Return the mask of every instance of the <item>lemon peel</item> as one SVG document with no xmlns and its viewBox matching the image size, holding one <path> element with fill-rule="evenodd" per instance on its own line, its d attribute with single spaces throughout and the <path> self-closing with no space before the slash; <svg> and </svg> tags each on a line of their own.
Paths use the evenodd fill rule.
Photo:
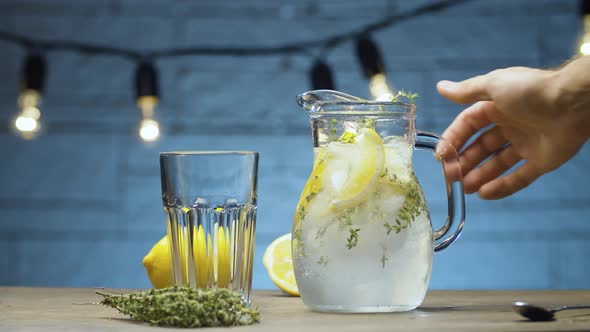
<svg viewBox="0 0 590 332">
<path fill-rule="evenodd" d="M 169 252 L 169 247 L 168 236 L 165 236 L 157 242 L 143 259 L 142 263 L 146 270 L 148 277 L 154 288 L 163 288 L 172 285 L 172 274 L 170 257 Z"/>
<path fill-rule="evenodd" d="M 326 166 L 326 149 L 322 147 L 319 147 L 312 171 L 304 187 L 299 199 L 294 218 L 293 229 L 297 227 L 298 223 L 302 220 L 308 208 L 311 199 L 320 192 L 323 186 L 323 177 Z"/>
</svg>

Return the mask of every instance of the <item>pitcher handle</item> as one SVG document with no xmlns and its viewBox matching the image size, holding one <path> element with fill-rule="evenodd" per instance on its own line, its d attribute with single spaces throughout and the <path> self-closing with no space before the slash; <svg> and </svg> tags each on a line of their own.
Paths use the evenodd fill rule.
<svg viewBox="0 0 590 332">
<path fill-rule="evenodd" d="M 445 179 L 448 202 L 448 215 L 445 224 L 439 229 L 434 232 L 434 237 L 435 241 L 434 252 L 439 251 L 446 248 L 459 237 L 463 229 L 465 220 L 465 202 L 462 177 L 462 172 L 457 151 L 448 141 L 438 135 L 419 131 L 416 135 L 415 149 L 421 149 L 428 150 L 434 153 L 437 160 L 442 161 L 443 172 Z M 453 228 L 453 233 L 442 240 L 439 240 Z"/>
</svg>

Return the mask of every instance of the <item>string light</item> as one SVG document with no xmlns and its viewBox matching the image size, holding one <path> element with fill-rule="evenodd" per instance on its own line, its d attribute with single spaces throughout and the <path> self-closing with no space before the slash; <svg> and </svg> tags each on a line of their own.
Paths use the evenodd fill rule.
<svg viewBox="0 0 590 332">
<path fill-rule="evenodd" d="M 368 80 L 369 78 L 369 89 L 372 96 L 378 100 L 389 100 L 394 93 L 388 84 L 385 73 L 385 66 L 380 53 L 375 43 L 367 36 L 363 36 L 357 40 L 356 47 L 357 56 L 363 73 Z"/>
<path fill-rule="evenodd" d="M 140 129 L 139 133 L 141 138 L 145 141 L 155 141 L 159 136 L 159 124 L 155 120 L 147 118 L 143 118 L 141 122 Z"/>
<path fill-rule="evenodd" d="M 25 139 L 32 139 L 36 137 L 41 128 L 41 112 L 39 108 L 45 79 L 45 59 L 39 54 L 29 54 L 25 60 L 22 71 L 21 91 L 18 100 L 18 104 L 20 111 L 14 119 L 14 127 L 20 136 Z"/>
<path fill-rule="evenodd" d="M 154 112 L 159 100 L 157 73 L 152 63 L 144 61 L 149 58 L 153 62 L 158 59 L 191 56 L 221 56 L 246 57 L 300 54 L 310 56 L 317 49 L 328 51 L 352 40 L 356 40 L 364 43 L 365 39 L 372 43 L 366 36 L 372 33 L 421 16 L 441 11 L 474 0 L 442 0 L 432 2 L 401 13 L 394 13 L 387 15 L 382 19 L 353 30 L 336 34 L 328 37 L 269 46 L 236 47 L 232 46 L 208 47 L 192 47 L 142 51 L 110 46 L 106 46 L 74 41 L 57 40 L 51 41 L 23 36 L 19 34 L 0 30 L 0 41 L 16 44 L 26 49 L 35 49 L 43 52 L 56 51 L 72 51 L 82 54 L 114 56 L 140 62 L 136 74 L 136 100 L 142 115 L 139 132 L 140 137 L 146 141 L 156 140 L 160 135 L 160 126 L 154 118 Z M 42 92 L 42 85 L 45 74 L 44 58 L 38 56 L 28 57 L 26 63 L 37 62 L 26 70 L 30 78 L 39 78 L 40 86 L 27 88 L 25 84 L 18 101 L 21 111 L 14 121 L 14 127 L 24 138 L 33 138 L 39 132 L 41 115 L 39 108 Z M 379 99 L 392 95 L 392 89 L 387 85 L 383 63 L 374 43 L 373 50 L 378 55 L 374 59 L 380 70 L 371 74 L 369 87 L 372 95 Z M 330 68 L 325 62 L 317 61 L 310 71 L 313 88 L 334 88 L 334 82 Z M 368 68 L 364 63 L 363 68 Z"/>
<path fill-rule="evenodd" d="M 135 81 L 137 104 L 141 112 L 142 118 L 140 123 L 139 136 L 145 141 L 149 142 L 157 140 L 160 134 L 159 123 L 154 118 L 154 112 L 159 100 L 159 93 L 158 76 L 155 66 L 150 62 L 143 62 L 138 65 L 136 73 Z"/>
<path fill-rule="evenodd" d="M 312 89 L 317 90 L 324 89 L 335 90 L 335 86 L 331 70 L 327 64 L 321 60 L 317 60 L 313 66 L 310 72 Z"/>
<path fill-rule="evenodd" d="M 580 43 L 579 52 L 583 55 L 590 55 L 590 0 L 580 0 L 581 9 L 581 13 L 583 21 L 583 35 Z"/>
</svg>

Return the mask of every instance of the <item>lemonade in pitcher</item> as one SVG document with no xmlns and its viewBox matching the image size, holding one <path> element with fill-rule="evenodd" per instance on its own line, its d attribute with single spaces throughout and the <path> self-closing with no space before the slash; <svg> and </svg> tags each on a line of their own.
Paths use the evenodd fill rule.
<svg viewBox="0 0 590 332">
<path fill-rule="evenodd" d="M 314 166 L 302 193 L 296 209 L 292 233 L 292 250 L 295 276 L 304 304 L 317 311 L 359 312 L 408 311 L 421 304 L 429 284 L 435 241 L 448 231 L 449 221 L 443 231 L 433 232 L 425 198 L 412 168 L 412 156 L 416 140 L 412 104 L 365 102 L 343 94 L 327 95 L 327 91 L 313 91 L 299 96 L 299 103 L 310 112 L 314 146 Z M 449 242 L 438 247 L 445 247 Z"/>
</svg>

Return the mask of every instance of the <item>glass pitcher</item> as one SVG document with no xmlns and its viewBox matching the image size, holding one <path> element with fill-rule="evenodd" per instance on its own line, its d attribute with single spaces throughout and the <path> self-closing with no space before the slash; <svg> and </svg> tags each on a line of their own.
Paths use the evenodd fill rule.
<svg viewBox="0 0 590 332">
<path fill-rule="evenodd" d="M 298 95 L 297 102 L 310 114 L 314 152 L 314 167 L 301 195 L 295 214 L 292 232 L 292 252 L 295 277 L 303 302 L 313 310 L 341 312 L 387 312 L 412 310 L 422 303 L 429 284 L 433 253 L 445 248 L 458 238 L 463 228 L 465 215 L 463 185 L 457 151 L 447 142 L 436 135 L 415 131 L 415 107 L 413 103 L 368 101 L 332 90 L 315 90 Z M 412 167 L 413 148 L 430 150 L 442 164 L 448 199 L 448 219 L 439 230 L 433 231 L 425 199 Z M 451 234 L 443 238 L 451 230 Z"/>
</svg>

